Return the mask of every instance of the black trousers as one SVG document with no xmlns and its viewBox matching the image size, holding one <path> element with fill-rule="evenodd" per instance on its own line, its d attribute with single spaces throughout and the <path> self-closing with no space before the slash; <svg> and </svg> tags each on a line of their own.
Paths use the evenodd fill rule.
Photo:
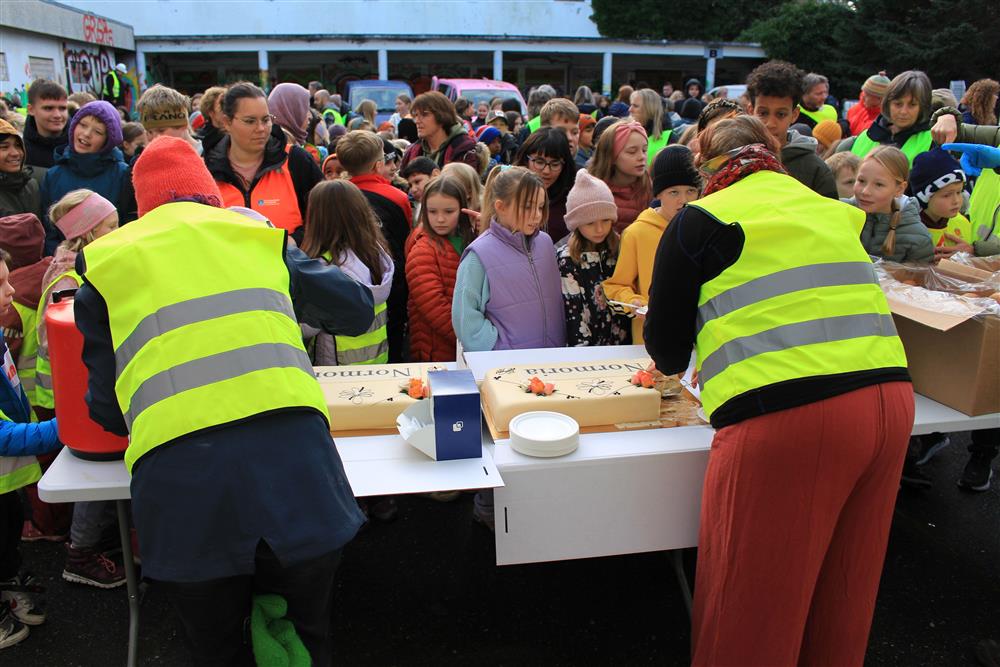
<svg viewBox="0 0 1000 667">
<path fill-rule="evenodd" d="M 991 429 L 984 429 L 973 431 L 971 435 L 972 442 L 968 449 L 972 453 L 987 456 L 991 459 L 996 457 L 1000 451 L 1000 428 L 995 428 Z"/>
<path fill-rule="evenodd" d="M 256 574 L 195 582 L 157 582 L 165 591 L 182 622 L 197 665 L 217 667 L 254 665 L 249 636 L 249 617 L 253 594 L 270 593 L 281 595 L 288 603 L 288 619 L 292 621 L 316 667 L 322 667 L 332 664 L 331 616 L 335 574 L 341 558 L 341 550 L 330 552 L 317 558 L 288 566 L 281 565 L 267 544 L 261 541 L 255 556 Z"/>
<path fill-rule="evenodd" d="M 18 491 L 13 491 L 0 495 L 0 581 L 9 580 L 18 575 L 21 564 L 20 542 L 23 519 L 22 503 Z"/>
</svg>

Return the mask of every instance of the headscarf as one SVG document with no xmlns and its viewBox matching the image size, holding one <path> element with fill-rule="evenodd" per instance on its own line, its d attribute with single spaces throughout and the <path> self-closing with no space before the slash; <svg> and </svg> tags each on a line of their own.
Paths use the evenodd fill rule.
<svg viewBox="0 0 1000 667">
<path fill-rule="evenodd" d="M 268 98 L 268 106 L 270 111 L 274 116 L 278 125 L 292 136 L 297 144 L 304 143 L 308 132 L 303 126 L 309 114 L 310 106 L 310 96 L 308 90 L 298 84 L 286 82 L 278 84 L 271 92 Z"/>
</svg>

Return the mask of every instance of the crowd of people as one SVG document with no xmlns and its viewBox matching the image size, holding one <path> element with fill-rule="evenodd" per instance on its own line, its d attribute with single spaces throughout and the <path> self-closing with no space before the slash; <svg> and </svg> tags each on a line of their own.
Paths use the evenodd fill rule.
<svg viewBox="0 0 1000 667">
<path fill-rule="evenodd" d="M 143 314 L 252 289 L 280 295 L 245 307 L 232 324 L 200 322 L 191 339 L 174 338 L 177 315 L 146 345 L 162 345 L 159 355 L 237 354 L 237 344 L 294 348 L 295 365 L 453 362 L 461 352 L 644 343 L 659 373 L 683 373 L 696 349 L 702 401 L 717 434 L 706 479 L 694 604 L 693 664 L 862 664 L 893 504 L 899 483 L 930 484 L 919 469 L 948 437 L 909 438 L 914 412 L 906 360 L 871 267 L 871 258 L 928 264 L 957 253 L 1000 255 L 1000 130 L 996 127 L 998 83 L 976 81 L 960 102 L 918 70 L 869 76 L 856 103 L 844 114 L 824 76 L 771 60 L 749 73 L 745 95 L 711 98 L 696 79 L 659 90 L 623 85 L 612 100 L 583 87 L 562 96 L 551 85 L 531 89 L 525 116 L 517 100 L 453 101 L 440 92 L 400 95 L 389 120 L 376 124 L 375 104 L 349 109 L 337 93 L 284 81 L 268 92 L 249 82 L 215 86 L 190 97 L 158 83 L 141 94 L 136 120 L 108 101 L 68 96 L 59 83 L 38 79 L 29 89 L 26 109 L 0 109 L 0 323 L 3 327 L 4 381 L 0 383 L 0 649 L 25 639 L 28 626 L 43 623 L 19 540 L 68 541 L 63 577 L 71 582 L 111 589 L 125 583 L 109 502 L 47 505 L 33 484 L 59 447 L 44 315 L 55 291 L 78 286 L 77 323 L 87 342 L 91 413 L 108 431 L 130 435 L 134 531 L 146 576 L 163 584 L 178 611 L 199 664 L 240 664 L 250 585 L 231 581 L 261 572 L 288 598 L 290 617 L 317 665 L 329 658 L 329 597 L 340 552 L 365 520 L 390 521 L 397 511 L 391 496 L 355 503 L 332 445 L 322 400 L 295 371 L 265 382 L 221 371 L 211 386 L 267 398 L 249 400 L 249 412 L 221 407 L 218 416 L 155 423 L 185 410 L 201 414 L 180 376 L 173 379 L 174 394 L 138 415 L 127 407 L 162 367 L 118 346 Z M 971 492 L 989 489 L 1000 429 L 977 431 L 959 486 Z M 292 469 L 268 450 L 291 432 L 314 444 Z M 309 503 L 309 517 L 287 526 L 267 501 Z M 478 492 L 473 518 L 493 529 L 493 500 L 490 492 Z M 224 474 L 229 452 L 268 469 Z M 182 285 L 161 292 L 151 287 L 182 268 Z M 128 290 L 149 300 L 142 308 L 124 308 Z M 236 509 L 227 498 L 264 495 Z"/>
</svg>

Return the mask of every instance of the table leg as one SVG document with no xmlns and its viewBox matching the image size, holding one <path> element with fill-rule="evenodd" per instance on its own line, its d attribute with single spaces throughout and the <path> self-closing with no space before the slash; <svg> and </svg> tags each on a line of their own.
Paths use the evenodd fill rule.
<svg viewBox="0 0 1000 667">
<path fill-rule="evenodd" d="M 689 617 L 690 618 L 692 614 L 692 596 L 688 580 L 684 569 L 682 553 L 682 549 L 674 549 L 669 552 L 669 556 L 676 576 Z"/>
<path fill-rule="evenodd" d="M 131 545 L 129 516 L 127 500 L 117 500 L 116 504 L 122 550 L 127 586 L 129 613 L 129 629 L 127 663 L 127 667 L 135 667 L 137 663 L 137 651 L 139 619 L 138 583 Z"/>
</svg>

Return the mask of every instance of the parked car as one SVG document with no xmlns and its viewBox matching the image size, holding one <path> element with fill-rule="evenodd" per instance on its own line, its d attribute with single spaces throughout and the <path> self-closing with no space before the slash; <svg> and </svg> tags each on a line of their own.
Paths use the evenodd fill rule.
<svg viewBox="0 0 1000 667">
<path fill-rule="evenodd" d="M 376 126 L 387 120 L 395 111 L 395 100 L 401 94 L 407 94 L 412 100 L 413 96 L 412 88 L 405 81 L 389 80 L 355 80 L 347 83 L 344 95 L 351 111 L 355 111 L 361 102 L 369 99 L 375 102 L 377 107 Z"/>
<path fill-rule="evenodd" d="M 431 89 L 443 93 L 453 101 L 460 97 L 468 99 L 476 106 L 480 102 L 488 103 L 497 96 L 503 99 L 512 98 L 517 99 L 521 107 L 521 114 L 527 114 L 527 108 L 521 93 L 515 85 L 502 81 L 484 79 L 446 79 L 434 77 L 432 81 Z"/>
</svg>

